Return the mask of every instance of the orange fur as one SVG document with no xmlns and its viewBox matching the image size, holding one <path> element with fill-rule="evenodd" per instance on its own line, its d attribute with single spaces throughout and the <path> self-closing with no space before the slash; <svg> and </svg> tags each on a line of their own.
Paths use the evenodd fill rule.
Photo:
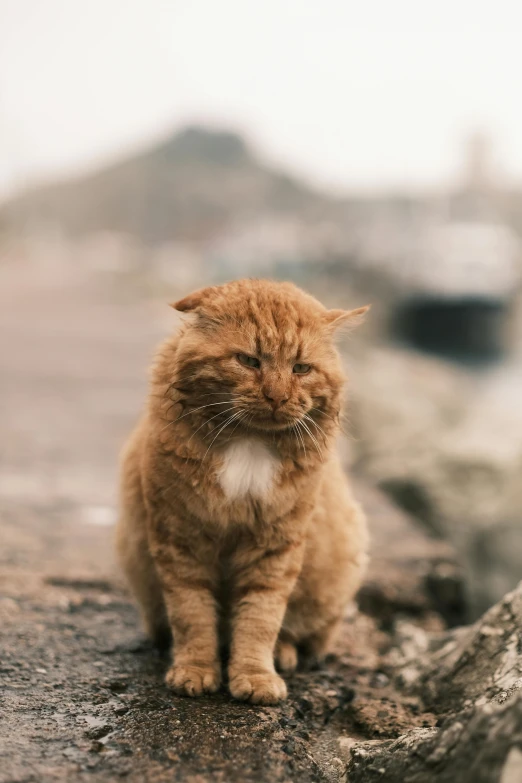
<svg viewBox="0 0 522 783">
<path fill-rule="evenodd" d="M 316 300 L 289 283 L 243 280 L 195 292 L 173 306 L 190 314 L 180 331 L 161 346 L 153 369 L 147 409 L 123 452 L 121 510 L 117 534 L 118 553 L 130 584 L 140 604 L 148 632 L 158 643 L 173 632 L 175 657 L 165 681 L 178 692 L 193 696 L 217 690 L 221 680 L 220 643 L 226 642 L 230 650 L 228 676 L 231 695 L 257 703 L 274 703 L 286 695 L 286 684 L 275 670 L 274 655 L 281 671 L 289 672 L 297 665 L 297 647 L 318 659 L 328 651 L 348 603 L 358 588 L 366 560 L 367 538 L 364 516 L 353 499 L 334 448 L 344 380 L 340 360 L 332 340 L 334 328 L 362 316 L 366 308 L 350 312 L 327 310 Z"/>
</svg>

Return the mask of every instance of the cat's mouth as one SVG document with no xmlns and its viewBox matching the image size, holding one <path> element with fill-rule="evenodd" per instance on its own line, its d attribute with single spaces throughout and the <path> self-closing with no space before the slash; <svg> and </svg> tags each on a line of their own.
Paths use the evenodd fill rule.
<svg viewBox="0 0 522 783">
<path fill-rule="evenodd" d="M 249 419 L 247 427 L 264 431 L 280 431 L 292 428 L 300 417 L 281 410 L 277 410 L 272 412 L 259 413 Z"/>
</svg>

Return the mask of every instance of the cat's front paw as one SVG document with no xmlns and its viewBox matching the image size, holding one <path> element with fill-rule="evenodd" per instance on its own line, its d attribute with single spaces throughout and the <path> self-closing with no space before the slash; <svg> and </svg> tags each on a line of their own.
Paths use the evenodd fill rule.
<svg viewBox="0 0 522 783">
<path fill-rule="evenodd" d="M 177 665 L 174 663 L 168 671 L 165 678 L 166 685 L 173 689 L 176 693 L 193 697 L 201 696 L 204 693 L 214 693 L 220 688 L 220 672 L 217 666 L 207 666 L 184 664 Z"/>
<path fill-rule="evenodd" d="M 245 701 L 249 701 L 254 704 L 261 704 L 268 705 L 275 704 L 287 697 L 287 688 L 283 679 L 274 672 L 249 673 L 248 671 L 231 675 L 229 684 L 229 688 L 232 696 L 237 699 Z"/>
</svg>

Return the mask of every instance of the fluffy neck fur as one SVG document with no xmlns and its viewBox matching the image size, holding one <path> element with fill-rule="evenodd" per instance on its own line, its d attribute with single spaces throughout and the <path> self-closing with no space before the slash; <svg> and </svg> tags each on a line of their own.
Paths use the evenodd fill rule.
<svg viewBox="0 0 522 783">
<path fill-rule="evenodd" d="M 205 392 L 200 394 L 190 386 L 185 386 L 184 367 L 176 365 L 177 347 L 183 336 L 183 332 L 178 336 L 167 340 L 160 349 L 152 378 L 152 389 L 149 399 L 149 414 L 156 438 L 163 451 L 188 462 L 210 465 L 217 459 L 221 460 L 226 449 L 231 446 L 249 440 L 255 440 L 277 455 L 281 461 L 302 471 L 318 467 L 332 448 L 339 427 L 338 423 L 342 400 L 340 388 L 328 401 L 322 399 L 322 407 L 308 413 L 313 423 L 306 421 L 307 428 L 290 428 L 279 431 L 253 430 L 245 420 L 238 417 L 227 423 L 233 414 L 231 399 L 233 392 Z"/>
</svg>

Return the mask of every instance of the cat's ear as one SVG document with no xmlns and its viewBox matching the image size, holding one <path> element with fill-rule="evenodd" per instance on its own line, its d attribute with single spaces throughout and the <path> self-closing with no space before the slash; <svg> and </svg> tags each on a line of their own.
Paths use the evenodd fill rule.
<svg viewBox="0 0 522 783">
<path fill-rule="evenodd" d="M 209 287 L 200 289 L 190 294 L 178 301 L 170 304 L 171 307 L 180 312 L 191 312 L 199 310 L 212 296 L 214 292 L 214 287 Z"/>
<path fill-rule="evenodd" d="M 338 309 L 329 310 L 324 313 L 323 320 L 328 327 L 333 331 L 341 327 L 350 329 L 356 327 L 364 321 L 366 314 L 370 308 L 370 305 L 366 305 L 349 311 Z"/>
</svg>

